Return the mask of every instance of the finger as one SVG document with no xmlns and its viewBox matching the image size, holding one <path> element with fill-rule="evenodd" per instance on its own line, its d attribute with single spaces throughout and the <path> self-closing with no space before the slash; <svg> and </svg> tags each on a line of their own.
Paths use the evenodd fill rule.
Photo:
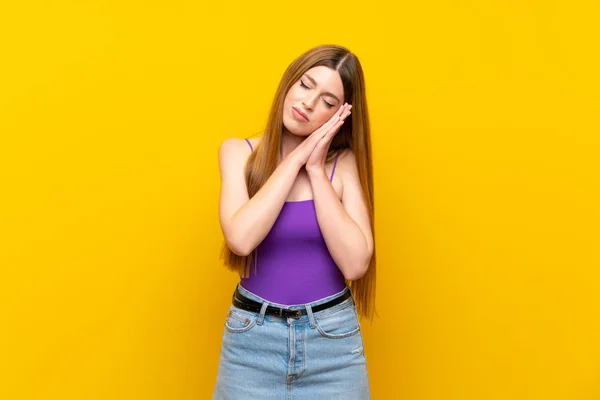
<svg viewBox="0 0 600 400">
<path fill-rule="evenodd" d="M 327 140 L 332 139 L 336 134 L 344 122 L 344 120 L 340 120 L 328 133 L 327 138 Z"/>
<path fill-rule="evenodd" d="M 344 106 L 342 106 L 336 111 L 332 117 L 319 128 L 315 133 L 322 129 L 322 133 L 321 135 L 317 134 L 316 136 L 319 136 L 319 139 L 325 135 L 329 130 L 333 126 L 340 121 L 343 114 L 344 114 L 345 110 Z"/>
<path fill-rule="evenodd" d="M 351 113 L 352 112 L 348 109 L 347 109 L 340 115 L 340 119 L 343 120 L 347 118 Z"/>
<path fill-rule="evenodd" d="M 343 114 L 347 111 L 347 103 L 344 103 L 336 112 L 332 117 L 331 119 L 335 121 L 335 120 L 340 119 Z"/>
<path fill-rule="evenodd" d="M 336 113 L 331 117 L 329 121 L 322 125 L 321 129 L 323 130 L 321 135 L 318 135 L 319 139 L 327 135 L 328 132 L 332 129 L 341 121 L 343 121 L 343 113 L 344 115 L 343 107 L 340 107 Z"/>
<path fill-rule="evenodd" d="M 344 120 L 340 120 L 322 135 L 319 139 L 319 141 L 328 141 L 336 134 L 339 129 L 343 124 Z"/>
<path fill-rule="evenodd" d="M 329 147 L 332 142 L 332 141 L 339 129 L 339 127 L 329 132 L 328 133 L 327 135 L 320 139 L 320 140 L 316 147 Z"/>
<path fill-rule="evenodd" d="M 346 114 L 351 113 L 352 105 L 348 105 L 345 110 L 345 112 Z"/>
<path fill-rule="evenodd" d="M 344 103 L 334 114 L 329 120 L 313 133 L 314 139 L 317 142 L 324 137 L 329 133 L 331 129 L 336 129 L 336 125 L 341 121 L 343 121 L 346 116 L 344 114 L 346 113 L 348 104 Z"/>
<path fill-rule="evenodd" d="M 330 127 L 336 125 L 339 121 L 343 121 L 347 116 L 348 111 L 349 109 L 347 108 L 348 106 L 346 102 L 342 107 L 339 108 L 329 122 L 331 122 Z"/>
<path fill-rule="evenodd" d="M 328 122 L 329 126 L 327 127 L 330 127 L 334 125 L 342 119 L 345 112 L 345 107 L 343 106 L 342 105 L 330 119 Z"/>
</svg>

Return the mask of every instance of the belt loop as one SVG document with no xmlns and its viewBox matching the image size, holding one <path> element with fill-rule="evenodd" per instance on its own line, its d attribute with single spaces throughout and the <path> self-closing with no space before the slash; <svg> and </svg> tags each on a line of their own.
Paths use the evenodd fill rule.
<svg viewBox="0 0 600 400">
<path fill-rule="evenodd" d="M 310 327 L 312 329 L 316 328 L 315 321 L 312 311 L 312 308 L 310 304 L 305 304 L 306 311 L 308 316 Z"/>
<path fill-rule="evenodd" d="M 233 291 L 232 296 L 232 300 L 235 299 L 235 295 L 238 290 L 238 285 L 240 284 L 236 284 L 236 285 Z"/>
<path fill-rule="evenodd" d="M 258 317 L 257 322 L 258 325 L 262 325 L 264 319 L 265 313 L 269 303 L 266 301 L 264 301 L 261 307 L 261 309 Z"/>
<path fill-rule="evenodd" d="M 354 295 L 351 288 L 349 287 L 351 286 L 347 286 L 347 287 L 350 292 L 353 302 L 354 305 L 356 305 L 356 301 L 354 297 Z"/>
</svg>

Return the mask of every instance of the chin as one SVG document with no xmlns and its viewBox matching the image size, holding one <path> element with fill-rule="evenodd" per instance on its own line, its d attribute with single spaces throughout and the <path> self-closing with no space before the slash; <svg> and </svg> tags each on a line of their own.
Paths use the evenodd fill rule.
<svg viewBox="0 0 600 400">
<path fill-rule="evenodd" d="M 307 131 L 305 127 L 305 129 L 299 129 L 293 121 L 291 123 L 284 117 L 283 121 L 283 125 L 286 130 L 292 134 L 296 136 L 306 137 L 310 135 L 312 132 L 309 128 Z"/>
<path fill-rule="evenodd" d="M 310 134 L 310 132 L 299 131 L 291 129 L 287 129 L 287 127 L 286 126 L 287 131 L 291 134 L 298 137 L 308 137 Z"/>
</svg>

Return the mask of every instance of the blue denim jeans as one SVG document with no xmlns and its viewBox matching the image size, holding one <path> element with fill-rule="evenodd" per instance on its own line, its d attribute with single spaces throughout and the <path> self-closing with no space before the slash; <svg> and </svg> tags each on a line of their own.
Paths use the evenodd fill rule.
<svg viewBox="0 0 600 400">
<path fill-rule="evenodd" d="M 247 311 L 231 305 L 225 318 L 217 377 L 212 400 L 291 400 L 313 400 L 326 399 L 361 400 L 370 399 L 370 387 L 361 331 L 353 295 L 335 306 L 316 312 L 311 312 L 313 307 L 352 291 L 348 285 L 339 293 L 302 305 L 284 305 L 270 302 L 247 290 L 238 284 L 239 291 L 246 297 L 263 304 L 260 312 Z M 297 318 L 287 318 L 264 314 L 268 304 L 284 308 L 306 308 L 307 314 Z"/>
</svg>

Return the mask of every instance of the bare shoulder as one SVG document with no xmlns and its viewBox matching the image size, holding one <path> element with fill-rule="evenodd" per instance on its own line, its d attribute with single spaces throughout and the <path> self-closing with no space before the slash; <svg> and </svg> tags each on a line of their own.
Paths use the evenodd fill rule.
<svg viewBox="0 0 600 400">
<path fill-rule="evenodd" d="M 244 153 L 250 154 L 251 149 L 245 139 L 241 139 L 236 137 L 231 137 L 223 140 L 219 147 L 219 156 L 240 155 L 241 152 L 246 152 Z M 252 145 L 254 145 L 251 140 Z"/>
<path fill-rule="evenodd" d="M 219 165 L 222 170 L 234 165 L 245 165 L 245 162 L 251 153 L 251 149 L 246 140 L 235 137 L 231 137 L 223 140 L 219 146 L 218 155 Z M 254 149 L 258 143 L 258 139 L 249 139 Z"/>
<path fill-rule="evenodd" d="M 340 173 L 340 177 L 342 182 L 342 203 L 347 207 L 353 203 L 356 199 L 360 199 L 361 195 L 361 187 L 356 158 L 355 153 L 349 148 L 345 148 L 341 153 L 338 159 L 336 174 L 339 169 Z"/>
<path fill-rule="evenodd" d="M 358 172 L 356 164 L 356 157 L 354 153 L 351 148 L 344 148 L 339 155 L 336 170 L 340 170 L 341 174 L 346 175 L 351 175 L 357 176 Z"/>
<path fill-rule="evenodd" d="M 246 186 L 244 171 L 247 160 L 251 153 L 251 149 L 245 139 L 233 137 L 224 139 L 219 146 L 218 155 L 218 159 L 221 182 L 220 197 L 220 214 L 221 222 L 227 231 L 228 222 L 233 214 L 248 200 L 248 194 Z"/>
</svg>

